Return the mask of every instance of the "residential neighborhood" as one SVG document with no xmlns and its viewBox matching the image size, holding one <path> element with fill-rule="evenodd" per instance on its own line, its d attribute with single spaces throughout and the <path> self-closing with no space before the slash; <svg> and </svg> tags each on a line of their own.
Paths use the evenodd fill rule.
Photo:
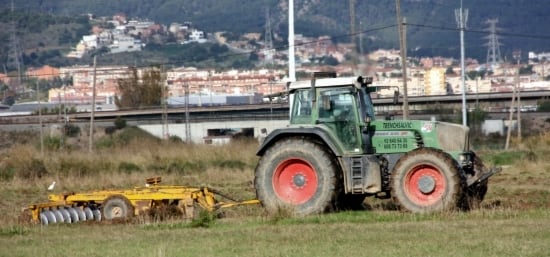
<svg viewBox="0 0 550 257">
<path fill-rule="evenodd" d="M 248 33 L 230 41 L 223 32 L 218 32 L 209 37 L 202 31 L 194 27 L 191 22 L 162 25 L 149 20 L 129 19 L 123 12 L 113 16 L 97 18 L 90 14 L 90 18 L 102 25 L 94 25 L 90 35 L 84 35 L 67 57 L 76 58 L 101 50 L 110 55 L 123 52 L 141 51 L 146 42 L 162 42 L 165 35 L 171 35 L 180 44 L 213 42 L 225 45 L 234 51 L 242 53 L 255 52 L 260 59 L 259 64 L 255 69 L 236 69 L 220 70 L 213 68 L 201 68 L 182 66 L 167 69 L 164 83 L 167 89 L 166 99 L 169 104 L 177 105 L 183 103 L 188 96 L 189 103 L 196 105 L 215 105 L 232 103 L 227 96 L 242 96 L 242 99 L 233 103 L 259 103 L 267 96 L 285 91 L 288 78 L 286 67 L 288 60 L 288 51 L 269 49 L 262 40 L 260 33 Z M 364 54 L 353 52 L 354 46 L 348 43 L 334 43 L 330 36 L 321 36 L 313 39 L 297 33 L 295 37 L 295 46 L 296 72 L 306 79 L 315 71 L 331 71 L 341 75 L 356 75 L 360 74 L 373 77 L 374 85 L 392 88 L 380 91 L 376 97 L 390 97 L 395 87 L 400 92 L 404 92 L 400 50 L 382 49 Z M 44 80 L 51 80 L 64 77 L 72 82 L 48 90 L 48 102 L 78 106 L 91 104 L 93 97 L 94 79 L 95 75 L 96 104 L 109 107 L 103 109 L 116 109 L 115 98 L 120 95 L 117 81 L 129 77 L 129 66 L 99 65 L 95 68 L 91 65 L 60 67 L 45 66 L 38 68 L 28 68 L 24 76 Z M 547 64 L 550 54 L 528 52 L 528 62 L 502 63 L 490 67 L 470 57 L 465 60 L 465 82 L 466 94 L 536 90 L 550 90 L 550 81 L 547 80 L 550 68 Z M 409 96 L 450 95 L 462 93 L 462 82 L 459 60 L 440 56 L 432 57 L 407 57 L 407 91 Z M 7 84 L 14 78 L 0 73 L 0 80 Z M 355 58 L 358 62 L 350 62 L 350 58 Z M 141 72 L 148 68 L 138 67 Z M 77 110 L 88 111 L 89 107 Z M 520 69 L 528 71 L 520 73 Z"/>
</svg>

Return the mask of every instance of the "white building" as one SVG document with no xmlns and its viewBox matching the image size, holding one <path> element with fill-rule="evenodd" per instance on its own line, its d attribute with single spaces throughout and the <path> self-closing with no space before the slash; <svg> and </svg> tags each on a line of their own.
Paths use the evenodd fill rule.
<svg viewBox="0 0 550 257">
<path fill-rule="evenodd" d="M 137 51 L 141 51 L 141 41 L 133 38 L 134 37 L 120 35 L 115 38 L 112 44 L 108 46 L 110 50 L 111 53 L 132 52 Z"/>
</svg>

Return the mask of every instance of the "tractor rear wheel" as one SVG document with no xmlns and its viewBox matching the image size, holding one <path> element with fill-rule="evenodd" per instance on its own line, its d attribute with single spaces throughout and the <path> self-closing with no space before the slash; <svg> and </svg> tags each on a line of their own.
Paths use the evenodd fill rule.
<svg viewBox="0 0 550 257">
<path fill-rule="evenodd" d="M 397 163 L 391 175 L 392 191 L 392 196 L 395 202 L 401 207 L 406 210 L 417 213 L 423 213 L 452 210 L 459 207 L 460 202 L 463 198 L 463 193 L 465 185 L 465 178 L 461 173 L 455 160 L 448 154 L 440 150 L 429 148 L 419 148 L 404 155 Z"/>
<path fill-rule="evenodd" d="M 269 148 L 261 158 L 255 171 L 255 186 L 258 199 L 259 199 L 270 215 L 281 211 L 288 211 L 293 215 L 306 215 L 320 213 L 332 209 L 336 199 L 337 175 L 337 166 L 331 153 L 321 146 L 306 139 L 290 138 L 279 141 Z"/>
<path fill-rule="evenodd" d="M 131 218 L 134 214 L 134 210 L 132 204 L 123 196 L 115 195 L 107 198 L 104 202 L 102 207 L 103 215 L 102 215 L 105 220 L 122 219 Z"/>
</svg>

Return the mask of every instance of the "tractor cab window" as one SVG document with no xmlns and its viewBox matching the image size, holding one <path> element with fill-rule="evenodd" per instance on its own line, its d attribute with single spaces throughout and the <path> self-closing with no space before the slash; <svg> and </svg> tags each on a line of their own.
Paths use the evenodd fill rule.
<svg viewBox="0 0 550 257">
<path fill-rule="evenodd" d="M 358 132 L 358 125 L 354 93 L 354 89 L 350 87 L 351 88 L 328 88 L 320 90 L 317 105 L 319 111 L 318 114 L 318 122 L 324 124 L 330 128 L 343 144 L 346 149 L 352 151 L 359 148 Z"/>
<path fill-rule="evenodd" d="M 294 95 L 290 124 L 297 124 L 310 123 L 311 119 L 312 105 L 311 107 L 312 100 L 311 89 L 305 90 L 298 90 Z"/>
</svg>

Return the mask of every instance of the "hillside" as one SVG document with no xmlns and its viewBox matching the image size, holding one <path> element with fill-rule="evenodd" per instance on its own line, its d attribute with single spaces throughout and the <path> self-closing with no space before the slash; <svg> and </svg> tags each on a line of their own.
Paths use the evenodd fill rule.
<svg viewBox="0 0 550 257">
<path fill-rule="evenodd" d="M 190 21 L 207 32 L 226 31 L 237 33 L 252 32 L 264 32 L 266 8 L 269 7 L 273 32 L 282 40 L 278 44 L 286 44 L 288 1 L 276 0 L 248 1 L 236 0 L 205 0 L 201 1 L 185 0 L 164 0 L 160 1 L 140 0 L 121 0 L 117 1 L 97 0 L 92 1 L 74 0 L 42 1 L 30 0 L 21 0 L 14 3 L 16 10 L 70 16 L 87 13 L 91 13 L 101 16 L 110 16 L 120 11 L 131 17 L 147 18 L 163 24 Z M 498 19 L 501 36 L 499 40 L 503 57 L 511 58 L 511 52 L 515 49 L 521 49 L 525 56 L 528 51 L 547 51 L 550 40 L 550 29 L 546 24 L 550 7 L 546 0 L 464 0 L 464 7 L 469 9 L 465 39 L 468 56 L 484 61 L 487 53 L 487 19 Z M 402 15 L 408 20 L 407 32 L 408 54 L 412 56 L 430 56 L 435 55 L 459 57 L 459 37 L 453 10 L 460 7 L 457 1 L 435 0 L 401 0 Z M 308 36 L 331 35 L 335 41 L 349 42 L 349 10 L 348 1 L 311 0 L 295 0 L 296 32 Z M 358 30 L 363 31 L 363 49 L 370 50 L 380 48 L 394 48 L 398 47 L 395 10 L 395 1 L 357 1 L 355 9 Z M 0 9 L 8 10 L 12 1 L 0 0 Z"/>
</svg>

